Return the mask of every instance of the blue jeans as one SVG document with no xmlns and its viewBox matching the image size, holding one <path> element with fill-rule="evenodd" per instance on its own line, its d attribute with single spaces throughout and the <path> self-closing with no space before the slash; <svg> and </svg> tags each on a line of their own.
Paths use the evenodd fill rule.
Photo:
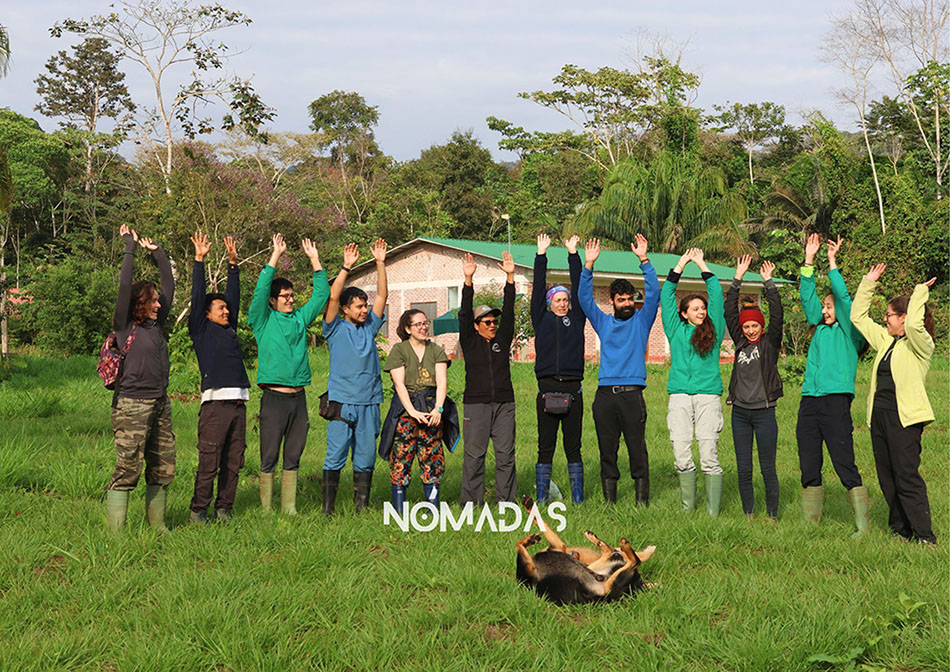
<svg viewBox="0 0 950 672">
<path fill-rule="evenodd" d="M 738 484 L 743 510 L 747 515 L 753 513 L 754 507 L 753 474 L 753 437 L 758 446 L 759 462 L 765 486 L 766 511 L 768 516 L 773 518 L 777 517 L 779 494 L 779 487 L 776 470 L 776 454 L 778 429 L 774 407 L 763 409 L 748 409 L 732 406 L 732 429 L 737 465 Z"/>
<path fill-rule="evenodd" d="M 352 449 L 353 472 L 373 472 L 376 456 L 376 440 L 381 430 L 380 409 L 378 404 L 357 405 L 353 404 L 343 404 L 341 411 L 342 420 L 335 420 L 328 423 L 327 432 L 327 449 L 323 470 L 339 471 L 345 466 L 348 455 Z"/>
</svg>

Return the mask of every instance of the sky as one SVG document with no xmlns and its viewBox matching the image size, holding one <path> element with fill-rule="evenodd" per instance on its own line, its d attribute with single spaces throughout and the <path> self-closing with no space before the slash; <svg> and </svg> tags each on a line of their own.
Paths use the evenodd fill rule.
<svg viewBox="0 0 950 672">
<path fill-rule="evenodd" d="M 665 2 L 587 0 L 573 3 L 561 0 L 464 3 L 453 0 L 315 0 L 223 1 L 224 6 L 245 12 L 254 22 L 249 26 L 229 28 L 217 34 L 235 53 L 227 65 L 229 73 L 250 79 L 266 103 L 277 110 L 273 131 L 308 132 L 307 104 L 334 89 L 357 92 L 380 110 L 376 138 L 383 151 L 401 161 L 417 158 L 423 149 L 446 142 L 455 130 L 472 130 L 498 159 L 513 160 L 514 154 L 497 149 L 499 135 L 486 127 L 485 118 L 494 115 L 530 130 L 563 131 L 570 123 L 555 112 L 518 97 L 518 92 L 552 88 L 551 80 L 567 62 L 593 71 L 602 66 L 632 68 L 640 35 L 663 35 L 671 45 L 684 45 L 682 65 L 703 78 L 695 104 L 710 113 L 716 103 L 772 101 L 785 106 L 789 123 L 800 123 L 804 114 L 819 109 L 842 128 L 853 129 L 856 113 L 838 105 L 832 90 L 846 83 L 845 76 L 820 59 L 819 45 L 830 24 L 829 15 L 847 12 L 852 0 L 669 1 Z M 47 29 L 64 18 L 86 18 L 111 11 L 107 0 L 42 1 L 9 3 L 0 13 L 0 23 L 8 28 L 13 56 L 11 72 L 0 81 L 0 105 L 37 119 L 46 131 L 56 128 L 56 120 L 46 119 L 33 109 L 38 101 L 34 80 L 54 53 L 80 40 L 73 36 L 51 39 Z M 133 100 L 145 107 L 153 105 L 154 93 L 149 76 L 139 65 L 126 60 L 122 65 Z M 219 120 L 226 110 L 220 104 L 208 112 Z"/>
</svg>

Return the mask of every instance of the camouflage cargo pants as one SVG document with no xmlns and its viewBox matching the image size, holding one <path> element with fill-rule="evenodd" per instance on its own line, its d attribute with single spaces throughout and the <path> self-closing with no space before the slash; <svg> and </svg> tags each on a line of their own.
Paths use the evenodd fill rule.
<svg viewBox="0 0 950 672">
<path fill-rule="evenodd" d="M 119 396 L 111 414 L 116 446 L 117 458 L 114 472 L 106 490 L 134 490 L 140 476 L 144 458 L 146 483 L 150 485 L 168 485 L 173 481 L 175 469 L 175 438 L 171 424 L 171 405 L 168 396 L 157 399 L 135 399 Z"/>
</svg>

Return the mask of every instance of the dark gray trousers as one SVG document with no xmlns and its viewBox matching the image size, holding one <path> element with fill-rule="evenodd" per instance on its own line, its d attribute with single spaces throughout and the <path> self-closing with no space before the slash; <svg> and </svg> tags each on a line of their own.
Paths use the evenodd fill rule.
<svg viewBox="0 0 950 672">
<path fill-rule="evenodd" d="M 472 502 L 479 506 L 485 499 L 484 484 L 485 460 L 489 438 L 492 442 L 495 458 L 495 493 L 497 501 L 516 502 L 517 486 L 515 463 L 515 402 L 496 402 L 492 403 L 468 403 L 464 405 L 463 435 L 464 439 L 464 452 L 461 494 L 461 505 Z"/>
</svg>

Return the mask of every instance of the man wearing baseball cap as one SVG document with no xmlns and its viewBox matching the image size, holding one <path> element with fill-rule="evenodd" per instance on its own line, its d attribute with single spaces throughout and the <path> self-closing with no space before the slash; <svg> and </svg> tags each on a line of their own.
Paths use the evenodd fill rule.
<svg viewBox="0 0 950 672">
<path fill-rule="evenodd" d="M 509 354 L 514 334 L 514 263 L 510 253 L 504 252 L 499 266 L 507 275 L 501 311 L 482 305 L 473 310 L 475 261 L 471 254 L 466 254 L 463 263 L 464 282 L 459 313 L 459 340 L 465 361 L 466 379 L 463 399 L 464 405 L 463 435 L 464 449 L 461 501 L 463 507 L 468 501 L 480 506 L 484 501 L 484 472 L 488 441 L 492 440 L 495 457 L 495 492 L 497 501 L 515 501 L 517 493 L 514 441 L 515 437 L 515 412 L 514 393 L 511 381 Z"/>
</svg>

